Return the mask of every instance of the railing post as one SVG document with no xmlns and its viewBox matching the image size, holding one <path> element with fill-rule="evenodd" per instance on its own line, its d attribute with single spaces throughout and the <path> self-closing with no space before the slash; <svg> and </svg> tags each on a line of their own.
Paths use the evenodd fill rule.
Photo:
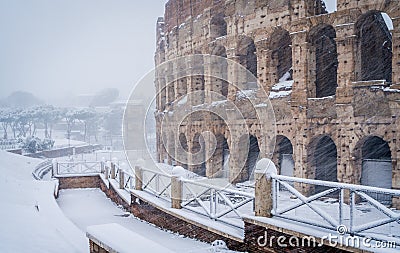
<svg viewBox="0 0 400 253">
<path fill-rule="evenodd" d="M 121 169 L 119 169 L 119 187 L 120 189 L 124 189 L 124 180 L 125 174 L 123 170 Z"/>
<path fill-rule="evenodd" d="M 142 167 L 136 166 L 135 167 L 135 190 L 140 190 L 140 191 L 142 190 L 143 180 L 143 172 L 141 168 Z"/>
<path fill-rule="evenodd" d="M 58 163 L 57 159 L 53 159 L 52 162 L 52 175 L 53 177 L 57 175 L 58 175 Z"/>
<path fill-rule="evenodd" d="M 106 164 L 104 164 L 105 170 L 104 168 L 104 173 L 105 179 L 107 179 L 108 181 L 109 177 L 109 166 Z"/>
<path fill-rule="evenodd" d="M 255 216 L 268 217 L 268 218 L 272 217 L 273 201 L 273 181 L 270 175 L 276 174 L 277 171 L 275 166 L 271 160 L 264 158 L 257 163 L 255 174 Z"/>
<path fill-rule="evenodd" d="M 116 174 L 115 171 L 116 173 L 115 168 L 115 163 L 113 162 L 111 162 L 111 173 L 110 171 L 111 175 L 111 179 L 115 179 Z"/>
<path fill-rule="evenodd" d="M 183 207 L 181 206 L 182 200 L 182 181 L 181 181 L 179 176 L 172 176 L 171 179 L 171 207 L 175 209 L 180 209 Z"/>
</svg>

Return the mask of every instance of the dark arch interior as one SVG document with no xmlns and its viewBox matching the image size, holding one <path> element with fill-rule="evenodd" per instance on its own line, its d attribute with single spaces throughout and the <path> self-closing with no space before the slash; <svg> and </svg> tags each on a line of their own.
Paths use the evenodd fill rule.
<svg viewBox="0 0 400 253">
<path fill-rule="evenodd" d="M 211 26 L 210 28 L 211 36 L 213 39 L 227 35 L 227 24 L 225 20 L 224 19 L 224 15 L 222 14 L 217 14 L 211 19 L 210 26 Z"/>
<path fill-rule="evenodd" d="M 386 80 L 387 82 L 391 82 L 392 76 L 392 36 L 381 13 L 379 12 L 370 12 L 362 17 L 357 23 L 358 37 L 358 50 L 361 54 L 361 76 L 360 80 L 364 81 L 371 80 Z"/>
<path fill-rule="evenodd" d="M 193 154 L 197 154 L 202 150 L 202 146 L 204 151 L 205 147 L 205 142 L 204 137 L 200 134 L 196 133 L 193 139 L 193 143 L 191 153 Z M 201 162 L 203 163 L 193 166 L 193 172 L 194 172 L 201 176 L 206 176 L 206 164 L 205 162 Z M 204 160 L 205 153 L 203 152 L 199 154 L 204 158 L 201 160 L 205 161 Z"/>
<path fill-rule="evenodd" d="M 289 32 L 282 29 L 276 31 L 271 35 L 271 39 L 270 50 L 272 50 L 272 61 L 276 69 L 276 73 L 275 82 L 278 82 L 287 72 L 291 75 L 285 80 L 293 80 L 292 73 L 292 52 L 291 43 L 292 45 L 291 38 Z"/>
<path fill-rule="evenodd" d="M 256 47 L 253 40 L 251 40 L 247 48 L 246 59 L 246 67 L 256 78 L 257 76 L 257 64 Z"/>
<path fill-rule="evenodd" d="M 315 173 L 315 179 L 318 180 L 337 182 L 337 149 L 336 145 L 330 137 L 324 135 L 318 142 L 315 151 L 314 155 Z M 320 186 L 315 186 L 315 192 L 317 193 L 327 189 L 326 187 Z"/>
<path fill-rule="evenodd" d="M 249 141 L 249 150 L 246 162 L 247 176 L 246 180 L 250 179 L 250 177 L 252 174 L 255 168 L 259 155 L 260 151 L 257 138 L 255 136 L 251 135 L 250 134 Z"/>
<path fill-rule="evenodd" d="M 278 136 L 277 139 L 276 147 L 276 151 L 278 155 L 278 165 L 280 170 L 280 174 L 282 175 L 289 176 L 294 176 L 293 148 L 292 144 L 288 138 L 284 136 Z"/>
<path fill-rule="evenodd" d="M 336 33 L 333 27 L 329 25 L 324 25 L 316 28 L 311 32 L 310 41 L 313 47 L 315 55 L 315 72 L 316 78 L 315 82 L 316 88 L 315 94 L 317 98 L 335 95 L 337 86 L 337 71 L 338 65 L 337 52 L 337 48 L 335 40 L 336 36 Z"/>
<path fill-rule="evenodd" d="M 363 146 L 362 149 L 362 155 L 363 159 L 373 159 L 390 160 L 391 158 L 391 153 L 390 148 L 387 142 L 382 139 L 378 137 L 374 136 L 369 138 L 365 141 Z"/>
</svg>

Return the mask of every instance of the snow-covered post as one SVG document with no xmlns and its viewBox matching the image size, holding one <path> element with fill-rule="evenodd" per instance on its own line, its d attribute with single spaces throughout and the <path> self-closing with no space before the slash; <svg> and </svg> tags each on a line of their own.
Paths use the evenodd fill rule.
<svg viewBox="0 0 400 253">
<path fill-rule="evenodd" d="M 186 172 L 184 168 L 180 166 L 175 166 L 172 171 L 171 184 L 171 207 L 175 209 L 180 209 L 183 207 L 181 206 L 182 200 L 182 184 L 181 177 L 185 177 Z"/>
<path fill-rule="evenodd" d="M 143 178 L 143 172 L 140 166 L 135 166 L 135 190 L 140 190 L 140 191 L 142 190 Z"/>
<path fill-rule="evenodd" d="M 104 173 L 105 179 L 107 179 L 108 181 L 109 175 L 109 169 L 110 169 L 108 165 L 105 163 L 104 168 L 105 166 Z"/>
<path fill-rule="evenodd" d="M 273 185 L 271 175 L 277 174 L 277 170 L 273 162 L 270 159 L 264 158 L 258 162 L 256 166 L 255 177 L 255 208 L 255 216 L 267 217 L 269 218 L 273 216 L 271 212 L 273 208 L 273 190 L 272 192 Z"/>
<path fill-rule="evenodd" d="M 52 162 L 52 175 L 53 177 L 57 175 L 58 174 L 57 169 L 58 171 L 58 163 L 57 159 L 53 159 Z"/>
<path fill-rule="evenodd" d="M 113 160 L 111 163 L 111 173 L 110 171 L 111 175 L 111 179 L 115 179 L 116 172 L 115 169 L 115 164 Z"/>
<path fill-rule="evenodd" d="M 123 170 L 121 169 L 119 169 L 119 187 L 120 189 L 124 189 L 124 182 L 125 174 Z"/>
</svg>

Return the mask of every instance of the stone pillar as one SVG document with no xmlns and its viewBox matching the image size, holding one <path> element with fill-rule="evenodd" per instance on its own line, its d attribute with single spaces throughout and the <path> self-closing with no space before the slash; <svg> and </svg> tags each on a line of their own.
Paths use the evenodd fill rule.
<svg viewBox="0 0 400 253">
<path fill-rule="evenodd" d="M 393 88 L 400 89 L 400 17 L 395 17 L 397 18 L 392 18 L 393 26 L 394 28 L 392 38 L 393 57 L 392 60 L 392 78 Z"/>
<path fill-rule="evenodd" d="M 295 130 L 293 143 L 298 144 L 293 147 L 294 157 L 296 158 L 295 162 L 294 175 L 295 177 L 308 178 L 308 170 L 309 166 L 307 164 L 308 161 L 307 152 L 308 139 L 311 138 L 307 126 L 307 108 L 308 104 L 307 100 L 308 94 L 308 88 L 307 86 L 310 82 L 308 78 L 310 52 L 309 45 L 307 42 L 307 32 L 298 32 L 291 35 L 292 40 L 293 72 L 293 78 L 294 82 L 293 87 L 293 91 L 291 97 L 291 112 L 294 118 L 294 128 Z M 307 194 L 309 190 L 307 185 L 295 183 L 295 188 L 303 194 Z"/>
<path fill-rule="evenodd" d="M 232 61 L 228 61 L 228 75 L 227 77 L 230 84 L 229 86 L 228 93 L 228 100 L 233 101 L 236 99 L 236 94 L 238 90 L 238 64 L 240 64 L 238 55 L 237 57 L 234 49 L 227 49 L 227 58 Z"/>
<path fill-rule="evenodd" d="M 139 166 L 135 166 L 135 190 L 139 190 L 140 191 L 142 190 L 143 182 L 143 172 L 141 168 Z"/>
<path fill-rule="evenodd" d="M 179 176 L 172 176 L 171 179 L 171 207 L 175 209 L 180 209 L 183 207 L 181 206 L 182 200 L 182 183 Z"/>
<path fill-rule="evenodd" d="M 111 173 L 111 179 L 115 179 L 116 175 L 115 164 L 114 162 L 111 162 L 111 170 L 110 175 Z"/>
<path fill-rule="evenodd" d="M 272 217 L 273 201 L 273 184 L 271 176 L 277 174 L 277 169 L 273 162 L 270 159 L 264 158 L 258 162 L 256 166 L 255 177 L 255 208 L 255 216 L 268 217 L 268 218 Z"/>
<path fill-rule="evenodd" d="M 119 187 L 120 189 L 124 189 L 125 184 L 124 186 L 125 181 L 124 183 L 125 179 L 124 181 L 125 177 L 125 172 L 121 169 L 119 169 Z"/>
<path fill-rule="evenodd" d="M 268 218 L 272 217 L 271 211 L 272 209 L 272 182 L 271 178 L 268 178 L 266 174 L 262 172 L 256 172 L 255 175 L 255 216 L 268 217 Z"/>
<path fill-rule="evenodd" d="M 109 166 L 108 168 L 107 164 L 105 164 L 104 175 L 106 180 L 107 179 L 108 181 L 109 175 Z"/>
<path fill-rule="evenodd" d="M 206 176 L 209 178 L 217 178 L 222 176 L 223 162 L 223 153 L 224 151 L 222 146 L 217 144 L 217 145 L 213 154 L 208 154 L 208 152 L 206 152 L 206 153 L 208 157 L 206 157 Z M 211 146 L 211 143 L 209 139 L 205 141 L 206 150 L 210 150 Z"/>
</svg>

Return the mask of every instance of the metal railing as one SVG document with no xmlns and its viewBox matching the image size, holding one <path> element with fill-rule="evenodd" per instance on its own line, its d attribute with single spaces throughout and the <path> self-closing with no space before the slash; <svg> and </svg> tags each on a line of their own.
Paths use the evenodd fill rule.
<svg viewBox="0 0 400 253">
<path fill-rule="evenodd" d="M 245 192 L 211 185 L 185 179 L 181 179 L 182 185 L 182 202 L 181 204 L 182 208 L 187 209 L 191 211 L 208 217 L 211 219 L 220 221 L 239 228 L 243 228 L 243 224 L 242 220 L 243 214 L 253 214 L 254 196 L 255 195 Z"/>
<path fill-rule="evenodd" d="M 78 161 L 74 162 L 57 162 L 57 167 L 56 174 L 58 175 L 79 174 L 86 174 L 101 173 L 102 171 L 103 166 L 103 162 L 97 161 L 92 162 L 90 161 Z"/>
<path fill-rule="evenodd" d="M 400 190 L 387 189 L 365 186 L 298 178 L 272 174 L 272 209 L 271 213 L 273 216 L 319 227 L 340 231 L 341 233 L 366 237 L 378 240 L 387 240 L 388 237 L 400 245 L 400 211 L 389 208 L 370 196 L 372 194 L 382 194 L 389 195 L 393 197 L 400 197 Z M 291 184 L 306 184 L 312 186 L 323 186 L 326 190 L 306 197 Z M 286 191 L 281 191 L 283 187 Z"/>
<path fill-rule="evenodd" d="M 16 149 L 21 147 L 21 143 L 16 140 L 0 140 L 0 150 Z"/>
<path fill-rule="evenodd" d="M 142 171 L 142 190 L 165 200 L 169 202 L 171 202 L 171 176 L 162 172 L 157 172 L 152 170 L 146 169 L 141 169 Z"/>
<path fill-rule="evenodd" d="M 53 166 L 52 161 L 49 159 L 46 160 L 42 162 L 37 165 L 32 173 L 33 177 L 37 180 L 42 180 L 45 174 L 46 175 L 51 169 L 52 171 Z"/>
</svg>

